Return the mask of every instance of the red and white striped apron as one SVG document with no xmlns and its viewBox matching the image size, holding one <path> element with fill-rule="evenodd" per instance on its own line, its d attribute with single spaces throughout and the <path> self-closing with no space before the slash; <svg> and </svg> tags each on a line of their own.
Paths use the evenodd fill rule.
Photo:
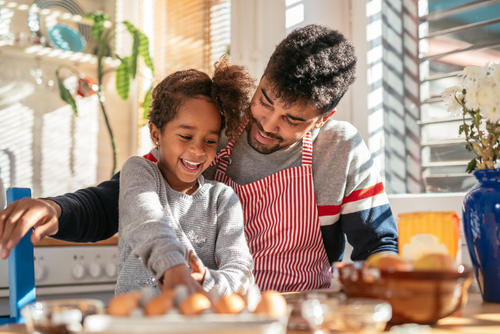
<svg viewBox="0 0 500 334">
<path fill-rule="evenodd" d="M 312 135 L 308 133 L 303 137 L 302 154 L 302 166 L 286 169 L 249 184 L 245 185 L 238 184 L 228 177 L 226 173 L 234 144 L 236 140 L 232 140 L 217 156 L 218 165 L 215 179 L 232 187 L 238 195 L 242 203 L 245 221 L 245 233 L 254 262 L 254 273 L 257 284 L 261 290 L 298 291 L 329 287 L 331 278 L 329 270 L 330 266 L 321 235 L 318 211 L 315 197 L 312 173 Z M 244 126 L 239 135 L 243 132 Z"/>
</svg>

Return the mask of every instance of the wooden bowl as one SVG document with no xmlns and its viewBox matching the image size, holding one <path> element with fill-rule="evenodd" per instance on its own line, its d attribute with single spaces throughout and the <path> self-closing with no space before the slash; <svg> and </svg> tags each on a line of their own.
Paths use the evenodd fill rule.
<svg viewBox="0 0 500 334">
<path fill-rule="evenodd" d="M 363 262 L 348 263 L 335 263 L 334 267 L 338 272 L 343 291 L 350 297 L 376 298 L 388 301 L 391 305 L 393 314 L 390 325 L 410 322 L 422 324 L 434 324 L 440 319 L 452 314 L 459 310 L 467 302 L 468 289 L 472 280 L 472 270 L 460 265 L 457 271 L 405 271 L 370 269 L 363 268 Z"/>
</svg>

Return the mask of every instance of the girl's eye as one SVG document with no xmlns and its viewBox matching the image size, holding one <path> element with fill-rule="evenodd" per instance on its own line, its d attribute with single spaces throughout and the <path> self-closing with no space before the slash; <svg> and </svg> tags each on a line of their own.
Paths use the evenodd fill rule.
<svg viewBox="0 0 500 334">
<path fill-rule="evenodd" d="M 178 136 L 185 140 L 189 140 L 193 138 L 190 136 L 182 135 L 180 135 Z"/>
<path fill-rule="evenodd" d="M 210 144 L 215 144 L 218 143 L 214 140 L 207 140 L 207 143 Z"/>
</svg>

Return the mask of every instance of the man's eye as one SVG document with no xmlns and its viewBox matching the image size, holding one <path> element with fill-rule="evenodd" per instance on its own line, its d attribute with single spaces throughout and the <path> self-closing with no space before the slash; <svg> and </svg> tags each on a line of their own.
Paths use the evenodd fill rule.
<svg viewBox="0 0 500 334">
<path fill-rule="evenodd" d="M 271 108 L 271 105 L 264 101 L 265 100 L 261 97 L 260 96 L 259 100 L 261 104 L 262 105 L 267 108 Z"/>
<path fill-rule="evenodd" d="M 292 126 L 297 126 L 301 124 L 301 123 L 291 119 L 291 118 L 285 116 L 285 118 L 288 124 Z"/>
</svg>

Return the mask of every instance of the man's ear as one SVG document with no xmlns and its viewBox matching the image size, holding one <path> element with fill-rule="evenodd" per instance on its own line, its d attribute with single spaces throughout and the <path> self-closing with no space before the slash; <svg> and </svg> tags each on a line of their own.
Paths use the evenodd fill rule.
<svg viewBox="0 0 500 334">
<path fill-rule="evenodd" d="M 149 122 L 148 125 L 150 132 L 150 136 L 152 141 L 154 145 L 158 146 L 159 141 L 160 137 L 160 132 L 161 132 L 153 123 Z"/>
<path fill-rule="evenodd" d="M 321 117 L 318 121 L 315 126 L 317 128 L 321 128 L 328 119 L 332 116 L 333 116 L 336 111 L 334 108 L 331 112 L 326 115 Z"/>
</svg>

